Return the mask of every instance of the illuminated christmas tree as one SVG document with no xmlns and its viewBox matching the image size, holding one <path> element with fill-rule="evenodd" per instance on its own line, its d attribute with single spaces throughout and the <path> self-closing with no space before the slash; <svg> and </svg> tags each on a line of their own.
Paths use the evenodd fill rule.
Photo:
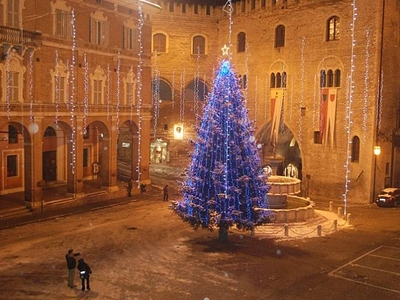
<svg viewBox="0 0 400 300">
<path fill-rule="evenodd" d="M 256 226 L 269 222 L 269 212 L 261 209 L 268 208 L 266 178 L 263 174 L 254 136 L 254 129 L 247 115 L 247 110 L 244 105 L 244 100 L 236 77 L 228 61 L 223 61 L 216 76 L 213 89 L 205 108 L 195 147 L 187 177 L 182 187 L 183 201 L 179 202 L 173 210 L 194 228 L 204 228 L 211 229 L 218 226 L 221 240 L 226 240 L 228 227 L 235 226 L 240 229 L 251 230 Z"/>
</svg>

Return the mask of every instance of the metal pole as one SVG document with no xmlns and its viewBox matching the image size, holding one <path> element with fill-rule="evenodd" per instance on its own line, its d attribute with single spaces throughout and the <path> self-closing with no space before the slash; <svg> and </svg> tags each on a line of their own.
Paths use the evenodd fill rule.
<svg viewBox="0 0 400 300">
<path fill-rule="evenodd" d="M 375 202 L 374 201 L 375 195 L 375 191 L 376 175 L 376 165 L 377 155 L 374 155 L 374 165 L 373 180 L 373 185 L 372 198 L 371 203 Z"/>
</svg>

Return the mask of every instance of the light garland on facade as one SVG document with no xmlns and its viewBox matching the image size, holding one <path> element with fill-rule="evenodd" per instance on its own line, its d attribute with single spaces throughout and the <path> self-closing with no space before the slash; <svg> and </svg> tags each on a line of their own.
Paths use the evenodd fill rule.
<svg viewBox="0 0 400 300">
<path fill-rule="evenodd" d="M 180 103 L 180 122 L 182 123 L 184 122 L 185 110 L 185 104 L 186 90 L 185 86 L 186 78 L 185 80 L 186 75 L 186 71 L 184 67 L 181 74 L 181 83 L 180 88 L 181 92 Z"/>
<path fill-rule="evenodd" d="M 154 56 L 154 61 L 153 70 L 154 70 L 152 82 L 152 101 L 154 109 L 154 139 L 156 142 L 157 138 L 157 129 L 159 116 L 160 106 L 160 73 L 157 64 L 157 51 L 155 51 Z"/>
<path fill-rule="evenodd" d="M 364 87 L 363 108 L 363 140 L 365 143 L 366 139 L 368 127 L 367 125 L 368 115 L 368 109 L 369 87 L 369 73 L 370 65 L 369 67 L 370 61 L 370 47 L 371 43 L 370 28 L 366 29 L 366 36 L 365 57 L 365 64 L 364 83 Z"/>
<path fill-rule="evenodd" d="M 196 72 L 194 80 L 194 98 L 195 106 L 194 104 L 195 122 L 195 127 L 197 127 L 200 119 L 199 110 L 199 87 L 200 67 L 200 53 L 199 48 L 198 48 L 196 60 Z"/>
<path fill-rule="evenodd" d="M 301 39 L 301 69 L 300 90 L 300 98 L 298 110 L 299 114 L 299 119 L 298 138 L 298 142 L 299 146 L 301 145 L 302 141 L 302 134 L 303 120 L 303 116 L 301 110 L 303 106 L 304 100 L 304 90 L 305 70 L 305 57 L 304 57 L 306 42 L 306 37 L 303 36 Z"/>
<path fill-rule="evenodd" d="M 344 215 L 348 214 L 347 213 L 347 196 L 349 189 L 349 184 L 350 182 L 349 177 L 350 171 L 351 149 L 351 137 L 352 115 L 352 106 L 354 94 L 354 76 L 353 78 L 355 67 L 355 47 L 356 43 L 355 34 L 355 24 L 357 17 L 357 13 L 356 0 L 353 0 L 352 5 L 352 23 L 350 24 L 351 30 L 351 54 L 350 63 L 349 86 L 349 94 L 347 103 L 346 108 L 346 120 L 347 146 L 346 152 L 345 173 L 345 190 L 343 195 L 344 207 Z"/>
<path fill-rule="evenodd" d="M 117 84 L 116 91 L 116 130 L 119 135 L 120 116 L 120 112 L 121 92 L 121 58 L 120 51 L 118 51 L 117 60 L 117 79 L 116 86 Z"/>
<path fill-rule="evenodd" d="M 55 53 L 55 64 L 56 68 L 55 73 L 55 93 L 54 97 L 55 105 L 55 123 L 58 128 L 59 114 L 59 100 L 60 102 L 59 93 L 59 59 L 58 50 L 56 50 Z"/>
<path fill-rule="evenodd" d="M 71 142 L 71 171 L 73 175 L 75 173 L 76 159 L 76 131 L 75 108 L 76 86 L 76 51 L 77 47 L 76 40 L 75 14 L 76 13 L 72 9 L 71 24 L 72 45 L 71 50 L 70 79 L 69 83 L 70 87 L 69 104 L 70 113 L 71 131 L 70 144 Z"/>
<path fill-rule="evenodd" d="M 7 55 L 6 64 L 6 105 L 7 115 L 7 119 L 10 120 L 11 102 L 10 104 L 11 98 L 11 79 L 10 60 L 10 55 Z"/>
<path fill-rule="evenodd" d="M 106 93 L 107 111 L 107 119 L 111 118 L 110 117 L 110 113 L 111 101 L 110 102 L 111 96 L 111 75 L 110 66 L 111 65 L 107 64 L 107 76 Z"/>
<path fill-rule="evenodd" d="M 140 187 L 142 174 L 141 173 L 141 167 L 140 169 L 142 159 L 141 152 L 142 126 L 142 112 L 141 114 L 142 106 L 142 71 L 143 57 L 142 59 L 143 51 L 143 44 L 142 37 L 143 33 L 142 31 L 144 23 L 144 18 L 142 8 L 142 4 L 143 3 L 139 2 L 138 9 L 139 13 L 138 26 L 138 54 L 137 77 L 137 99 L 138 129 L 138 163 L 136 168 L 138 175 L 137 181 L 138 187 Z"/>
<path fill-rule="evenodd" d="M 34 116 L 33 112 L 34 102 L 34 65 L 33 60 L 34 56 L 34 52 L 32 49 L 29 53 L 29 79 L 30 77 L 29 84 L 29 92 L 30 110 L 30 114 L 29 119 L 31 123 L 31 125 L 34 125 Z M 34 133 L 36 132 L 31 132 Z"/>
<path fill-rule="evenodd" d="M 314 80 L 313 99 L 313 105 L 312 124 L 312 129 L 315 130 L 317 122 L 317 118 L 319 113 L 318 108 L 319 99 L 318 98 L 318 89 L 319 91 L 318 84 L 318 79 L 317 75 L 314 75 Z"/>
<path fill-rule="evenodd" d="M 258 75 L 256 75 L 255 80 L 255 84 L 254 101 L 254 123 L 257 124 L 257 120 L 258 106 Z"/>
<path fill-rule="evenodd" d="M 383 104 L 383 95 L 384 79 L 384 75 L 383 70 L 380 75 L 380 80 L 379 93 L 378 98 L 379 96 L 379 100 L 377 104 L 377 116 L 376 118 L 377 122 L 376 126 L 377 128 L 376 132 L 379 132 L 381 128 L 381 123 Z"/>
<path fill-rule="evenodd" d="M 88 126 L 87 122 L 89 111 L 89 66 L 86 51 L 83 56 L 83 79 L 84 87 L 83 85 L 84 91 L 83 100 L 84 104 L 84 108 L 83 127 L 83 133 L 87 135 L 87 126 Z"/>
</svg>

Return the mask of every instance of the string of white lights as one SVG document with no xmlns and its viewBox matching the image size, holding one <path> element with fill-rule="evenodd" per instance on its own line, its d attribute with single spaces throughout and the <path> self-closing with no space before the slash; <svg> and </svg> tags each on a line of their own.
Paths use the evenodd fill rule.
<svg viewBox="0 0 400 300">
<path fill-rule="evenodd" d="M 30 110 L 30 114 L 29 119 L 32 125 L 33 125 L 34 121 L 33 106 L 34 108 L 34 65 L 33 60 L 34 56 L 34 52 L 32 49 L 29 53 L 29 92 Z"/>
<path fill-rule="evenodd" d="M 76 86 L 76 55 L 77 47 L 76 36 L 75 17 L 75 13 L 72 9 L 71 21 L 71 25 L 72 45 L 71 50 L 70 79 L 69 83 L 70 87 L 70 91 L 69 106 L 70 111 L 71 133 L 70 141 L 71 145 L 71 170 L 72 174 L 75 174 L 76 160 L 76 131 L 75 108 Z"/>
<path fill-rule="evenodd" d="M 368 117 L 368 109 L 369 87 L 369 79 L 370 59 L 370 55 L 371 37 L 370 30 L 368 27 L 366 30 L 366 36 L 365 57 L 365 64 L 364 83 L 364 87 L 363 108 L 363 140 L 365 143 L 366 139 L 368 127 L 367 125 Z"/>
<path fill-rule="evenodd" d="M 292 76 L 291 81 L 291 85 L 290 102 L 289 119 L 291 122 L 293 115 L 293 106 L 294 98 L 294 94 L 293 89 L 294 91 L 294 80 Z"/>
<path fill-rule="evenodd" d="M 186 74 L 186 70 L 184 67 L 181 74 L 181 86 L 180 91 L 181 89 L 180 109 L 180 122 L 182 123 L 184 122 L 185 112 L 185 104 L 186 90 L 185 86 L 186 78 L 185 80 Z"/>
<path fill-rule="evenodd" d="M 111 118 L 110 117 L 110 112 L 111 100 L 110 102 L 111 96 L 111 75 L 110 66 L 111 65 L 107 64 L 107 78 L 106 93 L 107 111 L 107 119 Z"/>
<path fill-rule="evenodd" d="M 228 30 L 228 49 L 229 47 L 228 54 L 228 58 L 230 62 L 232 58 L 232 27 L 233 23 L 232 19 L 233 7 L 231 1 L 232 0 L 228 0 L 225 4 L 223 8 L 223 11 L 228 14 L 229 19 Z"/>
<path fill-rule="evenodd" d="M 380 79 L 379 96 L 379 100 L 377 104 L 378 108 L 377 106 L 377 132 L 379 132 L 381 128 L 381 123 L 383 104 L 383 96 L 384 78 L 384 72 L 382 71 L 380 75 Z"/>
<path fill-rule="evenodd" d="M 175 107 L 175 69 L 172 74 L 172 88 L 171 103 L 172 109 L 176 108 Z"/>
<path fill-rule="evenodd" d="M 6 105 L 7 115 L 7 119 L 10 120 L 11 103 L 11 77 L 10 60 L 10 55 L 7 55 L 6 66 Z"/>
<path fill-rule="evenodd" d="M 267 111 L 268 95 L 268 76 L 266 75 L 264 79 L 264 120 L 268 119 L 267 118 Z"/>
<path fill-rule="evenodd" d="M 120 116 L 121 88 L 121 58 L 120 51 L 118 51 L 117 60 L 117 69 L 116 96 L 116 128 L 117 134 L 119 134 Z"/>
<path fill-rule="evenodd" d="M 155 51 L 154 55 L 154 59 L 153 70 L 154 70 L 152 82 L 152 101 L 154 109 L 154 140 L 158 139 L 157 138 L 157 131 L 159 115 L 160 107 L 160 72 L 158 68 L 157 61 L 157 51 Z"/>
<path fill-rule="evenodd" d="M 194 98 L 195 106 L 194 110 L 195 116 L 195 125 L 197 128 L 200 119 L 199 110 L 199 89 L 200 69 L 200 50 L 198 46 L 196 61 L 196 71 L 194 81 Z"/>
<path fill-rule="evenodd" d="M 137 180 L 138 187 L 140 187 L 141 178 L 142 176 L 141 171 L 141 167 L 142 158 L 141 151 L 142 129 L 142 81 L 143 49 L 143 40 L 142 42 L 144 20 L 144 16 L 142 8 L 142 4 L 143 3 L 139 2 L 138 9 L 139 14 L 138 25 L 138 53 L 137 76 L 137 99 L 138 129 L 138 161 L 136 170 L 138 175 Z"/>
<path fill-rule="evenodd" d="M 306 38 L 304 35 L 301 39 L 301 68 L 300 89 L 300 98 L 298 110 L 299 112 L 299 116 L 298 137 L 298 141 L 299 147 L 302 143 L 302 134 L 303 120 L 303 116 L 301 110 L 303 106 L 304 100 L 304 90 L 305 70 L 305 54 Z"/>
<path fill-rule="evenodd" d="M 254 122 L 256 125 L 257 121 L 258 107 L 258 75 L 256 75 L 255 80 L 255 84 L 254 101 Z"/>
<path fill-rule="evenodd" d="M 244 97 L 244 103 L 247 108 L 248 100 L 248 95 L 249 77 L 249 45 L 250 44 L 246 43 L 245 52 L 246 56 L 245 57 L 245 76 L 242 78 L 244 86 L 244 93 L 243 91 Z"/>
<path fill-rule="evenodd" d="M 58 126 L 59 116 L 59 106 L 60 96 L 60 92 L 59 88 L 60 80 L 59 75 L 60 77 L 59 70 L 59 59 L 58 50 L 56 50 L 55 53 L 55 90 L 54 88 L 55 93 L 54 97 L 55 105 L 55 122 L 56 126 Z"/>
<path fill-rule="evenodd" d="M 319 112 L 318 109 L 318 88 L 317 75 L 314 75 L 314 80 L 313 99 L 313 110 L 312 117 L 312 129 L 315 130 L 315 127 L 317 123 L 317 117 Z"/>
<path fill-rule="evenodd" d="M 344 215 L 348 214 L 347 213 L 347 197 L 349 189 L 349 185 L 350 181 L 349 176 L 350 172 L 351 150 L 351 138 L 352 116 L 352 105 L 354 94 L 354 76 L 353 78 L 355 67 L 355 47 L 356 43 L 355 32 L 355 24 L 357 17 L 357 13 L 356 0 L 353 0 L 352 5 L 352 21 L 350 25 L 351 29 L 351 52 L 350 63 L 349 86 L 349 95 L 346 107 L 346 123 L 347 143 L 345 167 L 345 190 L 343 194 L 344 208 Z"/>
<path fill-rule="evenodd" d="M 83 79 L 84 87 L 83 85 L 84 91 L 83 100 L 84 104 L 84 108 L 83 127 L 83 133 L 87 135 L 87 122 L 89 111 L 89 66 L 86 51 L 83 56 Z"/>
</svg>

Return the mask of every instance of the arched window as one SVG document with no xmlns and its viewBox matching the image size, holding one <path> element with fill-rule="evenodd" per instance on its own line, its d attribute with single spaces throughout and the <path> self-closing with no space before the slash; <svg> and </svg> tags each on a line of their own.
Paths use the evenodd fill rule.
<svg viewBox="0 0 400 300">
<path fill-rule="evenodd" d="M 276 75 L 276 88 L 280 88 L 282 85 L 281 86 L 282 81 L 281 78 L 281 74 L 278 72 Z"/>
<path fill-rule="evenodd" d="M 280 25 L 276 27 L 275 32 L 275 48 L 282 47 L 286 46 L 285 45 L 285 26 L 281 25 Z"/>
<path fill-rule="evenodd" d="M 327 77 L 326 80 L 327 78 L 326 86 L 329 87 L 333 87 L 333 72 L 330 68 L 327 73 Z"/>
<path fill-rule="evenodd" d="M 271 73 L 270 78 L 270 88 L 275 88 L 276 84 L 275 86 L 275 74 L 273 73 Z"/>
<path fill-rule="evenodd" d="M 356 136 L 354 136 L 352 140 L 352 144 L 351 161 L 354 162 L 359 162 L 360 143 L 360 139 Z"/>
<path fill-rule="evenodd" d="M 206 54 L 205 49 L 206 51 L 206 41 L 204 37 L 199 35 L 193 37 L 192 50 L 192 54 Z"/>
<path fill-rule="evenodd" d="M 339 17 L 336 16 L 330 17 L 327 22 L 327 39 L 325 40 L 329 41 L 338 40 L 340 37 L 340 30 L 339 32 L 340 25 L 340 21 Z"/>
<path fill-rule="evenodd" d="M 166 52 L 166 36 L 163 34 L 161 33 L 157 33 L 153 35 L 153 52 L 164 53 Z"/>
<path fill-rule="evenodd" d="M 325 70 L 321 70 L 320 73 L 320 87 L 325 87 L 326 85 L 326 74 Z"/>
<path fill-rule="evenodd" d="M 244 32 L 240 32 L 237 37 L 237 52 L 245 52 L 246 44 L 246 34 Z"/>
<path fill-rule="evenodd" d="M 45 131 L 44 133 L 44 137 L 54 137 L 56 136 L 56 132 L 55 132 L 54 128 L 50 127 L 51 126 L 48 126 Z"/>
<path fill-rule="evenodd" d="M 286 88 L 287 79 L 287 75 L 286 72 L 283 72 L 282 75 L 282 87 L 285 88 Z"/>
<path fill-rule="evenodd" d="M 334 75 L 334 86 L 336 87 L 340 87 L 341 83 L 341 71 L 338 69 L 336 69 Z"/>
</svg>

